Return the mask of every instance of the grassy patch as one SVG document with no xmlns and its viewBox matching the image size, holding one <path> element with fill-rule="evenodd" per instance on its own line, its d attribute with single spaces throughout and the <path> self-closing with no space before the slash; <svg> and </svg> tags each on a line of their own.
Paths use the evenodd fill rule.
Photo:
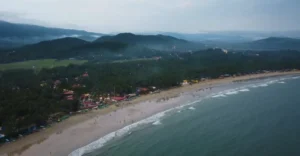
<svg viewBox="0 0 300 156">
<path fill-rule="evenodd" d="M 145 61 L 153 61 L 157 59 L 154 58 L 139 58 L 135 59 L 131 59 L 125 60 L 120 60 L 112 61 L 112 63 L 123 63 L 130 62 Z"/>
<path fill-rule="evenodd" d="M 64 60 L 48 59 L 45 59 L 41 60 L 34 60 L 19 62 L 4 64 L 0 64 L 0 71 L 3 70 L 23 69 L 34 69 L 39 70 L 43 68 L 53 68 L 63 66 L 67 66 L 71 64 L 82 64 L 87 62 L 87 60 Z"/>
</svg>

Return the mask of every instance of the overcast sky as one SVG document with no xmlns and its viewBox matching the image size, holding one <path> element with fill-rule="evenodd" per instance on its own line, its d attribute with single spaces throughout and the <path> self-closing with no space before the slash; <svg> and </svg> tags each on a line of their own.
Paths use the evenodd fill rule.
<svg viewBox="0 0 300 156">
<path fill-rule="evenodd" d="M 281 30 L 299 30 L 300 26 L 300 0 L 0 0 L 0 19 L 14 22 L 27 23 L 67 28 L 83 29 L 91 31 L 107 33 L 112 32 L 149 32 L 157 31 L 180 32 L 190 32 L 234 30 L 256 30 L 270 31 Z"/>
</svg>

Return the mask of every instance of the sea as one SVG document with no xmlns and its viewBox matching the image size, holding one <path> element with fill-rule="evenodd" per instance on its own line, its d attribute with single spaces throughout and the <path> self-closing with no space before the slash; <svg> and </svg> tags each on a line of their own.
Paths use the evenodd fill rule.
<svg viewBox="0 0 300 156">
<path fill-rule="evenodd" d="M 272 77 L 218 85 L 205 93 L 201 91 L 186 93 L 183 95 L 182 105 L 160 113 L 118 131 L 121 135 L 116 136 L 117 132 L 98 140 L 99 146 L 89 147 L 82 147 L 89 149 L 87 153 L 80 153 L 86 156 L 283 156 L 287 155 L 292 156 L 300 155 L 300 75 L 292 75 L 294 76 Z"/>
</svg>

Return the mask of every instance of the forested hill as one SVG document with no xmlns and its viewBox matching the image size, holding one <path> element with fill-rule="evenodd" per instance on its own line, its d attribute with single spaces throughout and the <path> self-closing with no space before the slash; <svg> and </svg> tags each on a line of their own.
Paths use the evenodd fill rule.
<svg viewBox="0 0 300 156">
<path fill-rule="evenodd" d="M 99 33 L 94 33 L 81 30 L 64 29 L 58 28 L 51 28 L 40 26 L 35 25 L 21 24 L 11 23 L 4 21 L 0 21 L 0 37 L 33 37 L 52 36 L 72 35 L 103 35 Z"/>
<path fill-rule="evenodd" d="M 7 50 L 0 50 L 0 63 L 6 63 L 23 61 L 28 60 L 49 59 L 47 58 L 58 59 L 81 59 L 103 61 L 110 61 L 124 59 L 146 57 L 151 57 L 156 56 L 158 52 L 154 50 L 149 49 L 142 46 L 113 41 L 94 42 L 90 42 L 86 41 L 76 38 L 69 38 L 56 39 L 56 40 L 45 41 L 35 44 L 27 45 L 20 48 L 16 48 Z"/>
<path fill-rule="evenodd" d="M 167 55 L 166 52 L 183 52 L 199 50 L 203 48 L 203 45 L 199 43 L 194 43 L 168 36 L 158 35 L 150 35 L 146 36 L 140 35 L 136 35 L 128 33 L 125 33 L 114 36 L 105 36 L 100 38 L 93 42 L 90 42 L 76 38 L 66 37 L 68 38 L 57 39 L 24 46 L 19 48 L 14 48 L 0 53 L 0 63 L 7 63 L 28 60 L 46 59 L 50 58 L 55 59 L 82 59 L 102 61 L 109 61 L 126 59 L 137 58 L 144 58 L 158 56 Z"/>
<path fill-rule="evenodd" d="M 198 50 L 204 48 L 204 45 L 200 43 L 195 43 L 169 36 L 161 35 L 137 35 L 130 33 L 123 33 L 113 36 L 103 36 L 94 41 L 95 42 L 114 41 L 132 44 L 142 45 L 152 49 L 161 50 L 175 50 L 173 51 L 180 50 L 186 51 L 191 50 Z"/>
<path fill-rule="evenodd" d="M 61 38 L 63 39 L 59 39 L 47 41 L 43 41 L 39 43 L 35 44 L 28 45 L 18 48 L 11 49 L 7 50 L 6 51 L 2 50 L 0 61 L 1 63 L 12 62 L 27 60 L 31 60 L 49 58 L 56 58 L 58 52 L 59 53 L 68 50 L 72 48 L 82 46 L 89 43 L 89 42 L 80 39 L 74 38 Z"/>
<path fill-rule="evenodd" d="M 130 33 L 122 33 L 115 36 L 103 36 L 97 39 L 95 42 L 111 41 L 115 41 L 127 43 L 131 43 L 138 44 L 142 43 L 151 44 L 157 44 L 162 43 L 160 44 L 175 43 L 188 43 L 188 41 L 180 39 L 175 38 L 170 36 L 158 35 L 137 35 Z"/>
<path fill-rule="evenodd" d="M 3 21 L 0 21 L 0 48 L 11 48 L 23 46 L 29 44 L 37 43 L 43 41 L 56 39 L 66 37 L 75 37 L 90 41 L 92 41 L 99 37 L 103 35 L 103 34 L 84 31 L 82 30 L 65 29 L 57 28 L 52 28 L 34 25 L 23 24 L 11 23 Z"/>
<path fill-rule="evenodd" d="M 300 50 L 300 39 L 288 38 L 287 38 L 272 37 L 268 38 L 251 42 L 249 45 L 251 49 L 258 49 L 258 50 L 262 49 L 273 50 L 282 50 L 287 49 Z"/>
</svg>

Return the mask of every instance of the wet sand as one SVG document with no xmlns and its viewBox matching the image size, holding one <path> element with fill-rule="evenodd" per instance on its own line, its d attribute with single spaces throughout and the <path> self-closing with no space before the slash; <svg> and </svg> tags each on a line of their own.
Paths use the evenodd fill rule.
<svg viewBox="0 0 300 156">
<path fill-rule="evenodd" d="M 118 108 L 114 105 L 107 108 L 99 110 L 95 110 L 84 114 L 73 116 L 65 121 L 57 124 L 40 132 L 30 135 L 11 143 L 0 146 L 0 156 L 51 156 L 65 156 L 73 151 L 94 141 L 110 133 L 135 122 L 151 116 L 157 113 L 180 105 L 181 93 L 190 92 L 209 88 L 221 84 L 229 83 L 235 81 L 253 79 L 276 76 L 295 74 L 300 74 L 300 71 L 293 71 L 295 72 L 257 74 L 237 77 L 233 78 L 217 79 L 209 80 L 195 84 L 171 89 L 155 94 L 151 94 L 139 97 L 131 101 L 122 102 Z"/>
</svg>

